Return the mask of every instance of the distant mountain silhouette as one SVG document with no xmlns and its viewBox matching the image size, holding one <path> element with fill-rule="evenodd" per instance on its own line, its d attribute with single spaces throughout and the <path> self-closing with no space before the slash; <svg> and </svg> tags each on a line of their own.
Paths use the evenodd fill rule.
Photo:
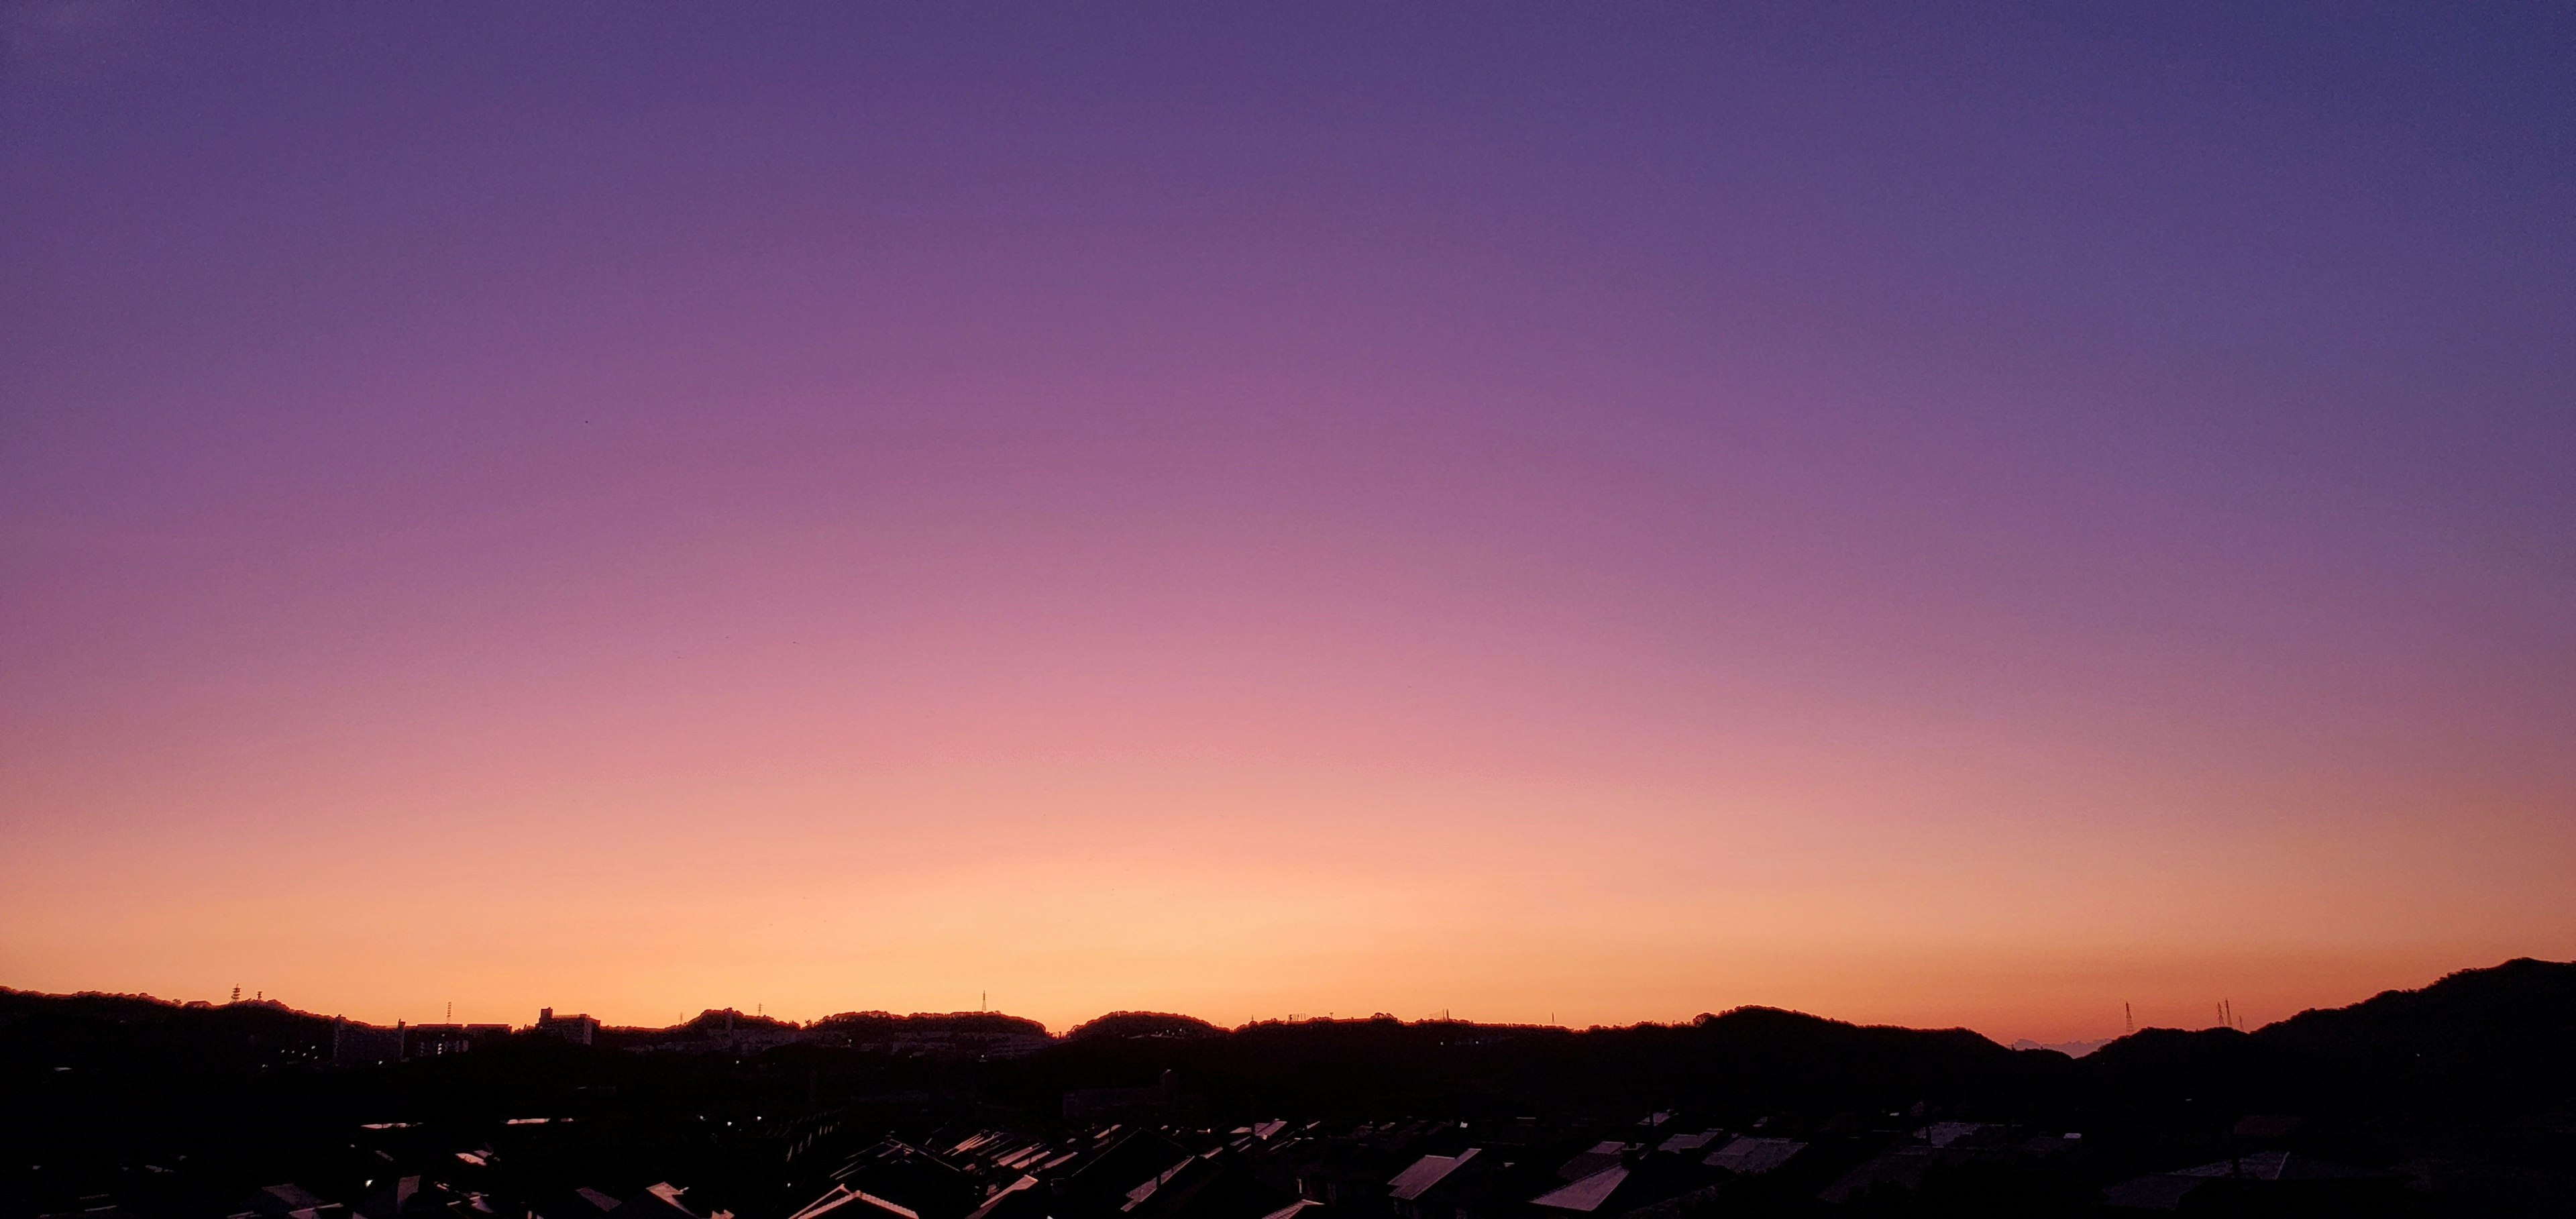
<svg viewBox="0 0 2576 1219">
<path fill-rule="evenodd" d="M 37 1059 L 49 1067 L 118 1063 L 122 1069 L 194 1074 L 254 1069 L 266 1065 L 321 1062 L 329 1056 L 332 1018 L 296 1011 L 276 1001 L 251 1000 L 224 1004 L 176 1003 L 145 996 L 94 993 L 56 996 L 0 988 L 0 1064 Z"/>
<path fill-rule="evenodd" d="M 2308 1010 L 2254 1032 L 2255 1038 L 2320 1052 L 2363 1054 L 2437 1050 L 2447 1055 L 2477 1055 L 2501 1049 L 2527 1061 L 2534 1054 L 2564 1056 L 2570 1048 L 2570 1017 L 2576 1014 L 2576 964 L 2518 958 L 2494 967 L 2458 971 L 2421 990 L 2393 990 L 2344 1008 Z"/>
<path fill-rule="evenodd" d="M 2576 1091 L 2576 964 L 2517 959 L 2489 968 L 2460 971 L 2419 990 L 2393 990 L 2344 1008 L 2310 1010 L 2253 1031 L 2148 1029 L 2112 1042 L 2075 1064 L 2078 1073 L 2093 1089 L 2143 1099 L 2220 1098 L 2255 1107 L 2326 1104 L 2439 1105 L 2447 1109 L 2537 1104 Z"/>
<path fill-rule="evenodd" d="M 1309 1103 L 1410 1097 L 1422 1103 L 1498 1102 L 1626 1103 L 1645 1095 L 1719 1091 L 1753 1102 L 1847 1103 L 1935 1095 L 1997 1099 L 2061 1093 L 2114 1093 L 2146 1100 L 2213 1093 L 2277 1102 L 2366 1097 L 2494 1104 L 2566 1095 L 2576 1084 L 2576 964 L 2523 959 L 2452 974 L 2423 989 L 2390 991 L 2345 1008 L 2311 1010 L 2253 1031 L 2147 1029 L 2111 1042 L 2078 1061 L 2049 1050 L 2012 1050 L 1971 1031 L 1865 1026 L 1759 1005 L 1699 1016 L 1690 1022 L 1587 1029 L 1375 1018 L 1256 1022 L 1230 1031 L 1186 1015 L 1112 1012 L 1053 1039 L 1034 1021 L 993 1012 L 933 1014 L 842 1013 L 806 1025 L 718 1008 L 674 1027 L 603 1029 L 610 1045 L 672 1044 L 712 1038 L 823 1032 L 832 1044 L 928 1045 L 944 1038 L 1016 1037 L 1051 1047 L 1023 1066 L 1027 1089 L 1150 1083 L 1167 1067 L 1192 1075 L 1201 1087 Z M 182 1005 L 145 996 L 85 993 L 60 997 L 0 988 L 0 1057 L 69 1066 L 102 1060 L 192 1074 L 325 1060 L 333 1021 L 273 1001 Z"/>
</svg>

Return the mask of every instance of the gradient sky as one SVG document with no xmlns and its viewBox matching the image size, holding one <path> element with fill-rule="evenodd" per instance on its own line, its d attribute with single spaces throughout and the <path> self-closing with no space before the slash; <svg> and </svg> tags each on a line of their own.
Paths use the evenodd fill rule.
<svg viewBox="0 0 2576 1219">
<path fill-rule="evenodd" d="M 2222 997 L 2253 1023 L 2517 955 L 2576 957 L 2576 19 L 2566 6 L 1100 5 L 196 5 L 18 0 L 0 31 L 0 985 L 220 998 L 232 987 L 367 1019 L 529 1020 L 541 1004 L 652 1024 L 723 1004 L 787 1015 L 998 1007 L 1062 1026 L 1111 1008 L 1627 1023 L 1753 1003 L 2050 1040 L 2209 1020 Z"/>
</svg>

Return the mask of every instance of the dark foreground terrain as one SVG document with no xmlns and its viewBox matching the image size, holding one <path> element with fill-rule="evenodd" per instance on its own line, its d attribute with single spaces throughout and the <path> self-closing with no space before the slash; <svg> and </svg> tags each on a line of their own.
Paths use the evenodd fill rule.
<svg viewBox="0 0 2576 1219">
<path fill-rule="evenodd" d="M 2143 1030 L 2084 1058 L 2002 1047 L 1969 1032 L 1863 1027 L 1754 1007 L 1677 1025 L 1581 1030 L 1372 1019 L 1259 1024 L 1228 1031 L 1176 1016 L 1111 1015 L 1059 1039 L 1011 1017 L 855 1014 L 800 1027 L 722 1011 L 670 1030 L 365 1029 L 263 1003 L 179 1006 L 136 996 L 0 994 L 0 1218 L 260 1215 L 283 1219 L 416 1216 L 913 1219 L 1689 1219 L 1741 1215 L 2576 1215 L 2576 965 L 2520 960 L 2254 1030 Z"/>
</svg>

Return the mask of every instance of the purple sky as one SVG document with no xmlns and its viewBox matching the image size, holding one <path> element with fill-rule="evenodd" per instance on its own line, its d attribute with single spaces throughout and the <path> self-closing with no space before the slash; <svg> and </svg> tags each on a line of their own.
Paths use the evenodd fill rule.
<svg viewBox="0 0 2576 1219">
<path fill-rule="evenodd" d="M 2190 1017 L 2223 991 L 2262 1018 L 2517 953 L 2576 956 L 2576 13 L 2561 6 L 1941 6 L 173 5 L 28 0 L 0 18 L 0 891 L 0 984 L 208 995 L 252 979 L 304 1006 L 382 1017 L 582 1006 L 632 1020 L 767 997 L 773 1012 L 998 1004 L 1050 1019 L 1155 1005 L 1226 1019 L 1330 1008 L 1632 1021 L 1754 1001 L 2040 1036 L 2105 1032 L 2125 998 Z M 939 927 L 904 912 L 962 903 L 993 912 Z"/>
</svg>

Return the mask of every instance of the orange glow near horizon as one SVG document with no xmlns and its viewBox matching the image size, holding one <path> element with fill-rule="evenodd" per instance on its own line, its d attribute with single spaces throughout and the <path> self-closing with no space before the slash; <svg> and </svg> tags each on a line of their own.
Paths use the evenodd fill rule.
<svg viewBox="0 0 2576 1219">
<path fill-rule="evenodd" d="M 376 1021 L 436 1019 L 452 999 L 460 1019 L 524 1023 L 539 1005 L 651 1026 L 724 1005 L 802 1020 L 846 1010 L 973 1010 L 979 998 L 1059 1030 L 1109 1010 L 1176 1010 L 1228 1025 L 1291 1014 L 1435 1013 L 1499 1022 L 1628 1023 L 1760 1003 L 1862 1022 L 1971 1027 L 2000 1039 L 2068 1040 L 2116 1034 L 2123 1001 L 2145 1022 L 2199 1027 L 2221 997 L 2250 1021 L 2270 1020 L 2546 946 L 2495 932 L 2511 910 L 2467 911 L 2439 899 L 2472 873 L 2528 895 L 2550 884 L 2540 864 L 2369 833 L 2103 831 L 2101 823 L 1894 821 L 1834 810 L 1828 799 L 1866 802 L 1866 787 L 1814 792 L 1746 776 L 1741 807 L 1712 806 L 1638 784 L 1612 792 L 1532 775 L 1521 782 L 1355 769 L 1325 774 L 1256 760 L 1161 766 L 1098 759 L 825 778 L 782 788 L 715 764 L 584 788 L 573 775 L 484 777 L 485 800 L 423 785 L 378 820 L 329 817 L 359 777 L 253 783 L 259 807 L 222 810 L 219 832 L 171 833 L 140 824 L 15 855 L 5 880 L 11 985 L 218 998 L 236 983 L 303 1008 Z M 2339 898 L 2359 888 L 2388 896 L 2363 908 Z"/>
</svg>

